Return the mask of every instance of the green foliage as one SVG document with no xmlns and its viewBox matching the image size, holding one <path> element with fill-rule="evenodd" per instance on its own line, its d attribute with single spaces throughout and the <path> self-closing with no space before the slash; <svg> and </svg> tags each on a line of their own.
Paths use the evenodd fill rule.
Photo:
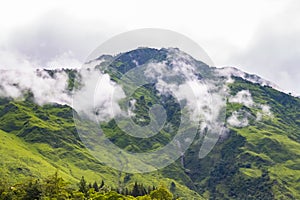
<svg viewBox="0 0 300 200">
<path fill-rule="evenodd" d="M 156 60 L 160 61 L 165 59 L 167 55 L 167 52 L 163 49 L 159 50 L 150 48 L 140 48 L 135 50 L 126 53 L 117 55 L 116 58 L 110 67 L 115 68 L 121 73 L 125 73 L 137 66 L 136 65 L 135 62 L 134 63 L 132 59 L 134 58 L 136 62 L 140 65 L 142 65 L 151 60 Z"/>
<path fill-rule="evenodd" d="M 143 196 L 147 194 L 148 194 L 149 190 L 148 192 L 145 187 L 141 184 L 139 185 L 136 181 L 133 187 L 132 192 L 130 194 L 135 197 L 139 196 Z"/>
<path fill-rule="evenodd" d="M 257 108 L 249 108 L 241 104 L 228 102 L 226 117 L 230 116 L 234 111 L 242 110 L 248 112 L 253 116 L 248 127 L 240 128 L 231 127 L 228 132 L 205 158 L 199 159 L 199 149 L 202 141 L 199 135 L 182 158 L 166 168 L 147 174 L 130 174 L 119 172 L 105 166 L 99 161 L 94 158 L 81 142 L 73 121 L 73 110 L 69 106 L 53 104 L 41 106 L 35 104 L 32 93 L 28 90 L 23 101 L 19 101 L 6 98 L 0 98 L 0 151 L 1 158 L 0 167 L 0 199 L 135 199 L 170 199 L 180 197 L 184 199 L 203 199 L 202 196 L 208 199 L 300 199 L 300 100 L 266 86 L 251 83 L 240 78 L 234 77 L 235 82 L 229 85 L 231 96 L 242 90 L 249 90 L 255 103 L 268 105 L 271 109 L 272 117 L 263 117 L 261 121 L 256 121 Z M 150 119 L 149 112 L 151 105 L 158 103 L 164 103 L 166 109 L 169 128 L 165 127 L 157 136 L 145 139 L 138 139 L 127 135 L 121 131 L 113 120 L 101 125 L 107 137 L 118 146 L 132 152 L 143 152 L 163 146 L 172 140 L 180 121 L 180 107 L 174 98 L 159 96 L 153 85 L 149 84 L 142 87 L 135 91 L 133 97 L 136 101 L 133 120 L 143 126 L 148 124 Z M 102 65 L 96 67 L 104 70 L 111 75 L 111 79 L 118 82 L 122 74 L 135 67 L 136 63 L 132 62 L 133 57 L 140 65 L 152 61 L 161 61 L 166 59 L 166 50 L 160 50 L 141 48 L 137 50 L 118 55 L 109 68 L 104 68 L 108 61 Z M 78 73 L 73 70 L 65 70 L 69 77 L 68 90 L 80 87 Z M 203 73 L 196 76 L 213 78 L 214 69 L 202 64 L 199 67 Z M 56 174 L 49 176 L 59 169 L 61 177 Z M 49 70 L 49 75 L 54 77 L 54 72 Z M 155 188 L 160 182 L 167 187 L 162 186 Z M 89 180 L 92 184 L 88 184 L 85 180 Z M 110 61 L 114 58 L 108 56 Z"/>
<path fill-rule="evenodd" d="M 63 178 L 58 176 L 58 172 L 57 171 L 54 175 L 50 176 L 44 181 L 43 190 L 44 196 L 49 198 L 52 199 L 62 199 L 60 200 L 66 199 L 69 197 L 69 193 L 67 190 L 67 185 L 68 185 L 64 180 Z"/>
<path fill-rule="evenodd" d="M 156 190 L 151 191 L 151 194 L 142 194 L 143 192 L 136 195 L 135 197 L 129 194 L 122 194 L 116 191 L 106 190 L 104 185 L 99 191 L 95 191 L 93 187 L 89 187 L 83 176 L 78 184 L 78 188 L 73 188 L 61 177 L 56 173 L 52 175 L 41 181 L 37 180 L 29 180 L 22 183 L 11 186 L 5 185 L 1 181 L 0 188 L 0 199 L 7 200 L 41 200 L 39 199 L 48 200 L 63 200 L 67 199 L 74 200 L 99 200 L 119 200 L 121 199 L 128 200 L 132 199 L 133 200 L 172 200 L 172 195 L 168 189 L 162 186 L 161 186 Z M 145 189 L 141 184 L 135 183 L 135 185 L 133 188 L 132 193 L 135 193 L 135 191 L 140 192 L 140 189 Z"/>
<path fill-rule="evenodd" d="M 83 175 L 78 185 L 79 187 L 79 192 L 83 193 L 87 198 L 88 195 L 88 189 L 89 189 L 87 184 L 84 178 L 84 177 Z"/>
<path fill-rule="evenodd" d="M 80 85 L 79 81 L 81 77 L 80 77 L 78 72 L 76 71 L 78 70 L 69 69 L 65 69 L 63 70 L 67 73 L 68 77 L 68 90 L 71 91 L 79 88 L 80 86 Z"/>
<path fill-rule="evenodd" d="M 24 188 L 25 195 L 23 196 L 23 200 L 24 200 L 41 199 L 42 195 L 42 189 L 43 189 L 41 184 L 39 180 L 32 180 L 31 182 L 30 180 L 28 184 L 27 182 Z"/>
<path fill-rule="evenodd" d="M 159 186 L 157 190 L 155 190 L 150 193 L 150 197 L 153 199 L 160 200 L 171 200 L 173 199 L 173 195 L 172 194 L 166 187 L 161 185 L 162 186 Z"/>
<path fill-rule="evenodd" d="M 94 182 L 105 179 L 107 184 L 113 187 L 117 186 L 119 181 L 118 179 L 117 172 L 103 165 L 90 155 L 88 151 L 81 142 L 74 126 L 72 109 L 70 107 L 54 104 L 39 106 L 30 101 L 14 101 L 10 99 L 0 99 L 0 129 L 5 129 L 5 131 L 0 130 L 0 152 L 2 156 L 0 172 L 0 176 L 8 176 L 10 184 L 13 184 L 31 177 L 42 179 L 59 170 L 62 177 L 73 185 L 77 184 L 82 176 Z M 161 181 L 169 185 L 167 176 L 163 177 L 158 173 L 150 173 L 142 176 L 136 175 L 129 175 L 126 181 L 126 185 L 130 186 L 136 180 L 149 185 L 157 184 Z M 187 187 L 181 182 L 180 187 L 177 191 L 181 196 L 196 195 Z M 105 184 L 100 182 L 100 189 Z M 81 194 L 78 194 L 80 199 Z"/>
<path fill-rule="evenodd" d="M 96 181 L 92 184 L 94 185 L 92 186 L 95 192 L 99 192 L 99 187 Z M 104 185 L 104 184 L 100 187 L 101 189 Z"/>
</svg>

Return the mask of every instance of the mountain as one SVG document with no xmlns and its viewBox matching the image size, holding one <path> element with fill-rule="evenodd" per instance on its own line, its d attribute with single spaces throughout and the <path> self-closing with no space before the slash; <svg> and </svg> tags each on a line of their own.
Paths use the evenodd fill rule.
<svg viewBox="0 0 300 200">
<path fill-rule="evenodd" d="M 164 184 L 177 196 L 186 199 L 300 199 L 300 99 L 276 90 L 276 86 L 255 75 L 250 75 L 233 68 L 218 68 L 210 67 L 177 49 L 167 49 L 139 48 L 134 50 L 116 55 L 103 55 L 86 63 L 83 69 L 39 70 L 23 73 L 7 70 L 1 71 L 0 102 L 0 150 L 2 157 L 0 172 L 2 179 L 14 184 L 30 177 L 43 178 L 58 170 L 62 177 L 74 185 L 84 176 L 90 182 L 105 180 L 106 184 L 112 187 L 122 188 L 133 185 L 137 181 L 147 186 Z M 154 152 L 174 141 L 180 141 L 185 144 L 176 134 L 182 130 L 188 133 L 180 135 L 189 142 L 185 151 L 177 153 L 174 146 L 169 157 L 156 157 L 144 165 L 135 157 L 120 156 L 115 149 L 102 148 L 102 137 L 84 139 L 98 132 L 99 124 L 105 136 L 119 148 L 132 153 Z M 125 106 L 129 106 L 126 114 L 137 124 L 148 131 L 138 131 L 145 134 L 143 139 L 128 135 L 124 129 L 130 124 L 119 116 Z M 165 123 L 159 134 L 147 137 L 150 133 L 147 128 L 154 116 L 165 117 Z M 188 132 L 196 125 L 192 123 L 187 126 L 180 126 L 189 115 L 202 117 L 196 132 Z M 89 96 L 86 86 L 95 83 L 103 84 L 98 93 L 92 87 L 94 96 Z M 151 106 L 162 103 L 166 115 L 158 115 L 163 112 L 151 113 Z M 117 102 L 112 102 L 115 112 L 111 113 L 107 106 L 111 99 L 109 95 L 114 89 Z M 151 80 L 136 90 L 133 84 L 144 78 Z M 160 167 L 163 160 L 171 159 L 176 158 L 175 162 L 165 167 Z M 90 100 L 95 96 L 95 102 L 92 106 L 81 103 Z M 114 157 L 118 158 L 118 162 L 112 162 L 116 169 L 107 164 Z M 132 78 L 131 72 L 137 73 L 146 72 Z M 140 173 L 131 173 L 130 170 L 139 170 Z M 131 82 L 126 82 L 126 77 L 131 78 Z M 123 97 L 130 94 L 130 98 Z"/>
</svg>

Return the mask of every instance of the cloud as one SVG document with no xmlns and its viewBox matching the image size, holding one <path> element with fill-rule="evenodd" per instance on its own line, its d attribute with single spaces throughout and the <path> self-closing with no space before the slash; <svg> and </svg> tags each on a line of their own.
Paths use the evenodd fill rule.
<svg viewBox="0 0 300 200">
<path fill-rule="evenodd" d="M 38 67 L 38 63 L 32 61 L 26 56 L 16 51 L 11 51 L 4 48 L 0 49 L 0 69 L 27 69 L 34 68 Z"/>
<path fill-rule="evenodd" d="M 77 19 L 69 15 L 57 10 L 52 10 L 42 15 L 30 23 L 16 28 L 10 31 L 7 38 L 0 45 L 0 51 L 5 54 L 14 55 L 6 58 L 4 56 L 0 56 L 0 67 L 11 67 L 16 68 L 16 63 L 12 60 L 27 60 L 30 64 L 35 63 L 34 67 L 50 67 L 60 65 L 71 67 L 71 65 L 78 65 L 84 62 L 87 57 L 94 49 L 111 35 L 115 31 L 105 23 L 100 20 L 83 20 Z M 59 66 L 60 69 L 63 66 Z"/>
<path fill-rule="evenodd" d="M 249 91 L 247 90 L 241 90 L 243 91 L 239 91 L 236 95 L 229 98 L 229 102 L 235 103 L 239 103 L 244 105 L 248 107 L 252 107 L 254 104 L 252 97 Z"/>
<path fill-rule="evenodd" d="M 68 82 L 68 77 L 65 72 L 61 71 L 54 73 L 53 77 L 51 76 L 45 71 L 41 69 L 34 69 L 30 69 L 0 70 L 1 72 L 0 80 L 1 84 L 0 89 L 0 96 L 10 97 L 15 98 L 22 98 L 26 92 L 30 91 L 34 94 L 34 99 L 38 104 L 42 105 L 46 103 L 53 103 L 66 104 L 71 105 L 71 98 L 66 90 Z"/>
<path fill-rule="evenodd" d="M 8 96 L 14 98 L 23 98 L 25 92 L 29 90 L 33 92 L 35 101 L 39 104 L 52 103 L 58 103 L 72 105 L 72 97 L 69 90 L 67 92 L 68 75 L 60 69 L 65 68 L 80 68 L 90 52 L 108 37 L 114 30 L 99 20 L 83 20 L 77 19 L 57 10 L 52 10 L 42 15 L 36 20 L 12 30 L 5 41 L 1 41 L 0 48 L 0 67 L 1 73 L 0 78 L 1 82 L 0 93 L 1 96 Z M 88 73 L 86 68 L 80 72 L 84 78 L 84 84 L 88 80 L 96 80 L 96 71 Z M 52 78 L 44 69 L 49 69 L 58 70 Z"/>
<path fill-rule="evenodd" d="M 248 46 L 241 50 L 237 54 L 232 56 L 231 60 L 239 67 L 249 72 L 258 74 L 274 82 L 286 91 L 295 93 L 299 95 L 300 91 L 299 87 L 300 83 L 300 70 L 299 66 L 300 60 L 300 49 L 299 45 L 300 41 L 300 15 L 299 13 L 300 5 L 299 1 L 292 1 L 289 7 L 279 14 L 261 22 L 257 32 L 254 35 Z"/>
<path fill-rule="evenodd" d="M 87 117 L 93 121 L 106 121 L 113 118 L 117 115 L 121 114 L 122 112 L 119 106 L 118 101 L 126 96 L 125 95 L 121 87 L 114 82 L 110 80 L 110 76 L 108 74 L 104 74 L 98 70 L 92 69 L 81 69 L 79 73 L 82 87 L 74 92 L 72 105 L 75 110 L 80 113 Z"/>
<path fill-rule="evenodd" d="M 117 114 L 121 114 L 121 110 L 117 101 L 126 96 L 120 86 L 110 80 L 110 75 L 101 73 L 99 70 L 91 69 L 76 69 L 77 77 L 81 77 L 76 81 L 80 81 L 81 88 L 71 91 L 67 90 L 69 79 L 67 73 L 61 69 L 56 69 L 51 72 L 54 72 L 51 77 L 48 72 L 43 69 L 25 68 L 23 69 L 0 69 L 1 76 L 0 77 L 0 97 L 10 97 L 16 99 L 23 99 L 25 94 L 30 91 L 33 94 L 34 100 L 37 104 L 42 105 L 49 103 L 65 104 L 73 107 L 79 112 L 84 112 L 90 119 L 94 120 L 105 121 L 112 118 Z"/>
<path fill-rule="evenodd" d="M 257 83 L 263 86 L 269 86 L 277 90 L 282 91 L 283 91 L 282 89 L 277 86 L 277 85 L 270 81 L 266 80 L 262 78 L 257 75 L 253 74 L 249 74 L 242 71 L 236 68 L 232 67 L 222 67 L 224 68 L 220 68 L 216 69 L 217 73 L 218 73 L 222 76 L 224 76 L 228 79 L 227 82 L 228 83 L 232 83 L 235 81 L 231 78 L 234 77 L 240 77 L 248 81 L 253 83 Z"/>
<path fill-rule="evenodd" d="M 68 51 L 60 55 L 55 56 L 52 60 L 48 61 L 45 65 L 45 68 L 50 69 L 66 68 L 70 69 L 75 68 L 80 68 L 83 64 L 83 63 L 77 60 L 74 56 L 72 51 Z"/>
<path fill-rule="evenodd" d="M 186 102 L 181 105 L 181 112 L 185 112 L 187 109 L 191 122 L 199 122 L 198 127 L 201 135 L 205 139 L 197 141 L 200 145 L 199 158 L 202 158 L 208 154 L 219 139 L 226 134 L 226 128 L 224 128 L 225 120 L 225 111 L 227 91 L 228 91 L 225 82 L 226 80 L 219 78 L 215 83 L 215 80 L 205 77 L 205 73 L 201 69 L 202 64 L 197 62 L 186 54 L 175 49 L 168 49 L 169 54 L 166 62 L 155 63 L 151 63 L 147 66 L 150 67 L 145 71 L 145 75 L 156 80 L 156 89 L 162 94 L 171 94 L 180 102 Z M 218 72 L 214 75 L 218 76 Z"/>
<path fill-rule="evenodd" d="M 227 123 L 231 126 L 235 127 L 239 127 L 239 128 L 248 126 L 249 123 L 247 113 L 239 111 L 234 111 L 231 116 L 227 119 Z"/>
<path fill-rule="evenodd" d="M 256 121 L 260 121 L 265 117 L 273 117 L 270 106 L 263 104 L 261 104 L 254 102 L 251 93 L 247 90 L 243 90 L 238 92 L 235 96 L 230 96 L 228 99 L 229 102 L 234 103 L 238 103 L 243 105 L 249 108 L 252 108 L 254 113 L 255 113 L 255 116 L 247 111 L 243 108 L 240 109 L 232 112 L 231 116 L 227 118 L 227 122 L 230 126 L 237 127 L 242 128 L 240 127 L 245 127 L 249 125 L 249 120 L 254 118 L 256 115 Z"/>
<path fill-rule="evenodd" d="M 156 89 L 162 94 L 172 94 L 180 101 L 185 100 L 190 113 L 191 119 L 196 121 L 202 118 L 207 122 L 211 122 L 217 119 L 221 108 L 225 106 L 225 102 L 223 98 L 226 96 L 224 90 L 220 89 L 216 91 L 213 91 L 217 89 L 213 82 L 199 78 L 199 74 L 203 73 L 199 67 L 200 63 L 198 63 L 190 56 L 176 49 L 170 48 L 168 51 L 167 61 L 156 63 L 149 63 L 145 71 L 145 75 L 155 80 L 156 82 Z"/>
</svg>

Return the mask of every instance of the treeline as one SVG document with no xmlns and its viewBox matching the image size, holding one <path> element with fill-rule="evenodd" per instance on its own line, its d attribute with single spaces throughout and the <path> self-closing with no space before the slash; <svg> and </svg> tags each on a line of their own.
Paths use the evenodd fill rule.
<svg viewBox="0 0 300 200">
<path fill-rule="evenodd" d="M 120 194 L 133 196 L 134 197 L 142 196 L 151 194 L 151 192 L 156 190 L 158 189 L 154 186 L 151 187 L 151 186 L 146 187 L 142 184 L 137 184 L 139 183 L 135 182 L 134 186 L 131 188 L 126 187 L 121 189 L 119 188 L 111 189 L 113 190 Z"/>
<path fill-rule="evenodd" d="M 3 200 L 63 200 L 67 199 L 72 200 L 113 200 L 117 199 L 124 200 L 150 200 L 154 199 L 159 200 L 172 200 L 174 199 L 172 194 L 166 187 L 162 185 L 157 188 L 153 186 L 147 187 L 143 186 L 143 184 L 135 183 L 132 188 L 123 188 L 125 189 L 112 188 L 106 185 L 103 180 L 98 184 L 97 182 L 91 183 L 87 183 L 83 176 L 77 186 L 73 186 L 58 175 L 57 171 L 56 173 L 42 180 L 36 179 L 32 179 L 18 184 L 10 185 L 3 180 L 0 181 L 0 199 Z"/>
</svg>

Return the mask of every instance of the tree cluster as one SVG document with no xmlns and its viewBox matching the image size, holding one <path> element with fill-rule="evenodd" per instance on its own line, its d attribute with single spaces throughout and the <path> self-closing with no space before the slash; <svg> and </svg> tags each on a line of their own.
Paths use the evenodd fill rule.
<svg viewBox="0 0 300 200">
<path fill-rule="evenodd" d="M 0 199 L 7 200 L 63 200 L 67 199 L 72 200 L 112 200 L 116 199 L 125 200 L 129 199 L 132 200 L 173 200 L 173 196 L 171 192 L 165 187 L 161 185 L 157 188 L 153 186 L 149 187 L 146 187 L 141 184 L 135 183 L 132 188 L 127 188 L 122 189 L 116 188 L 112 188 L 104 184 L 103 179 L 99 185 L 97 182 L 92 183 L 88 183 L 83 176 L 76 187 L 67 182 L 61 177 L 60 177 L 57 172 L 55 174 L 48 177 L 43 180 L 36 179 L 32 179 L 18 184 L 10 185 L 2 179 L 0 182 Z"/>
</svg>

